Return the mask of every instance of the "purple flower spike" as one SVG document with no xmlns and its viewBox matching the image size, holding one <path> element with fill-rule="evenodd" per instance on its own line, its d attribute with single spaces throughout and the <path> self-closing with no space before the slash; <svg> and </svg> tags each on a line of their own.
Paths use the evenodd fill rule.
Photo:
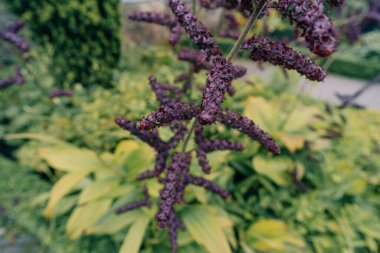
<svg viewBox="0 0 380 253">
<path fill-rule="evenodd" d="M 186 127 L 183 123 L 179 121 L 174 121 L 171 128 L 175 131 L 175 132 L 174 136 L 170 139 L 168 143 L 168 147 L 169 149 L 173 149 L 177 147 L 179 143 L 185 136 L 188 132 Z"/>
<path fill-rule="evenodd" d="M 205 88 L 203 94 L 201 110 L 198 116 L 198 121 L 202 124 L 210 124 L 214 123 L 217 119 L 221 112 L 221 105 L 225 98 L 225 92 L 227 92 L 232 84 L 233 76 L 233 66 L 222 57 L 217 56 L 213 58 L 213 67 L 208 74 Z"/>
<path fill-rule="evenodd" d="M 25 81 L 23 76 L 21 72 L 21 70 L 17 65 L 15 68 L 15 75 L 6 79 L 0 80 L 0 89 L 2 89 L 14 84 L 23 85 Z"/>
<path fill-rule="evenodd" d="M 169 27 L 172 27 L 176 25 L 176 19 L 171 16 L 167 14 L 162 13 L 150 12 L 133 12 L 128 15 L 128 18 L 134 21 L 139 21 L 156 24 Z"/>
<path fill-rule="evenodd" d="M 237 113 L 230 111 L 226 111 L 221 114 L 220 122 L 227 126 L 237 130 L 247 135 L 252 139 L 257 141 L 265 148 L 271 152 L 275 154 L 280 154 L 280 148 L 273 139 L 273 138 L 269 136 L 266 132 L 261 129 L 253 122 L 247 118 L 242 116 Z"/>
<path fill-rule="evenodd" d="M 196 116 L 198 110 L 196 106 L 192 103 L 186 104 L 178 102 L 174 102 L 163 105 L 157 111 L 152 113 L 147 116 L 142 118 L 140 122 L 140 129 L 145 130 L 150 130 L 162 126 L 166 125 L 176 120 L 189 120 Z"/>
<path fill-rule="evenodd" d="M 51 99 L 59 97 L 69 97 L 73 96 L 73 92 L 71 90 L 57 89 L 53 91 L 49 96 L 50 100 Z"/>
<path fill-rule="evenodd" d="M 12 33 L 16 33 L 18 32 L 24 27 L 25 23 L 23 20 L 19 20 L 15 22 L 7 26 L 6 26 L 5 30 Z"/>
<path fill-rule="evenodd" d="M 210 152 L 218 150 L 230 150 L 241 151 L 245 148 L 239 143 L 231 142 L 224 140 L 207 140 L 202 143 L 201 148 L 206 152 Z"/>
<path fill-rule="evenodd" d="M 156 216 L 158 222 L 158 226 L 162 228 L 167 227 L 171 216 L 174 211 L 174 206 L 178 199 L 178 189 L 182 180 L 182 176 L 183 172 L 188 170 L 190 163 L 191 157 L 189 153 L 176 153 L 173 157 L 173 161 L 167 168 L 167 172 L 164 187 L 160 192 L 160 200 L 159 211 Z"/>
<path fill-rule="evenodd" d="M 146 186 L 145 185 L 143 190 L 144 198 L 144 199 L 130 203 L 118 208 L 116 211 L 116 214 L 120 215 L 120 214 L 139 208 L 145 206 L 149 208 L 151 208 L 152 204 L 150 200 L 149 200 L 150 198 L 148 190 Z"/>
<path fill-rule="evenodd" d="M 158 83 L 157 79 L 153 76 L 150 76 L 149 79 L 150 85 L 152 89 L 155 93 L 157 99 L 161 104 L 162 105 L 172 102 L 172 99 L 168 96 L 168 92 L 162 84 Z"/>
<path fill-rule="evenodd" d="M 296 52 L 284 43 L 274 42 L 264 38 L 258 37 L 254 35 L 244 43 L 243 48 L 251 51 L 251 59 L 255 61 L 264 61 L 272 63 L 274 65 L 278 65 L 283 67 L 289 69 L 295 70 L 302 75 L 304 75 L 309 79 L 315 81 L 323 81 L 326 76 L 326 72 L 322 68 L 317 65 L 309 58 L 301 54 Z"/>
<path fill-rule="evenodd" d="M 12 32 L 6 30 L 4 31 L 0 31 L 0 38 L 1 38 L 16 47 L 23 52 L 25 52 L 29 51 L 29 44 L 24 41 L 19 36 Z"/>
<path fill-rule="evenodd" d="M 193 42 L 209 56 L 216 52 L 220 55 L 222 54 L 219 48 L 214 41 L 213 37 L 206 27 L 200 22 L 198 20 L 184 4 L 179 0 L 169 0 L 169 5 L 173 13 L 177 18 L 178 21 L 185 30 L 188 35 Z"/>
<path fill-rule="evenodd" d="M 228 198 L 230 195 L 228 192 L 213 182 L 205 179 L 201 177 L 193 176 L 188 176 L 187 178 L 187 182 L 190 184 L 196 185 L 202 187 L 215 193 L 219 195 L 224 198 Z"/>
</svg>

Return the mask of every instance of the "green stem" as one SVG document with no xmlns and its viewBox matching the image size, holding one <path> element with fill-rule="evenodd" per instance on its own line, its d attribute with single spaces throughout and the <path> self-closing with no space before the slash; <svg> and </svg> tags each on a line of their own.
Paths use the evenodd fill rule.
<svg viewBox="0 0 380 253">
<path fill-rule="evenodd" d="M 182 150 L 182 152 L 183 154 L 186 150 L 187 145 L 193 132 L 194 131 L 196 126 L 197 120 L 195 119 L 192 124 L 188 134 L 183 145 Z"/>
<path fill-rule="evenodd" d="M 196 0 L 193 0 L 192 3 L 192 10 L 194 16 L 196 13 Z"/>
<path fill-rule="evenodd" d="M 267 0 L 261 0 L 255 10 L 253 14 L 252 14 L 243 30 L 238 39 L 235 43 L 229 54 L 226 59 L 228 60 L 226 61 L 231 61 L 235 56 L 241 47 L 248 33 L 254 25 L 259 16 L 267 4 Z"/>
</svg>

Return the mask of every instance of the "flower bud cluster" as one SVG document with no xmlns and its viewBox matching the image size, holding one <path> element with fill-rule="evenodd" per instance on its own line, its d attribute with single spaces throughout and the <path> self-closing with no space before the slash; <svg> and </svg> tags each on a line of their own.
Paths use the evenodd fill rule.
<svg viewBox="0 0 380 253">
<path fill-rule="evenodd" d="M 230 195 L 228 192 L 218 185 L 213 182 L 203 178 L 202 177 L 194 176 L 189 175 L 187 178 L 187 182 L 190 184 L 196 185 L 202 187 L 219 195 L 224 198 L 228 198 Z"/>
<path fill-rule="evenodd" d="M 255 61 L 264 61 L 272 63 L 274 65 L 278 65 L 288 69 L 295 70 L 302 75 L 305 75 L 309 79 L 315 81 L 323 81 L 326 76 L 326 72 L 322 68 L 317 65 L 309 58 L 301 54 L 296 52 L 284 43 L 270 41 L 270 40 L 254 35 L 244 43 L 243 48 L 251 51 L 250 58 Z"/>
<path fill-rule="evenodd" d="M 187 103 L 187 104 L 179 102 L 172 102 L 161 106 L 157 111 L 152 113 L 145 117 L 140 120 L 140 129 L 145 130 L 151 130 L 157 127 L 164 126 L 169 124 L 176 120 L 190 120 L 196 115 L 198 110 L 196 106 L 192 103 Z"/>
<path fill-rule="evenodd" d="M 327 56 L 336 51 L 336 41 L 334 29 L 330 20 L 324 13 L 324 9 L 323 0 L 279 0 L 277 4 L 274 4 L 274 7 L 281 12 L 284 16 L 288 17 L 291 21 L 296 23 L 298 28 L 302 28 L 303 32 L 302 36 L 304 36 L 310 50 L 314 53 L 320 56 Z"/>
</svg>

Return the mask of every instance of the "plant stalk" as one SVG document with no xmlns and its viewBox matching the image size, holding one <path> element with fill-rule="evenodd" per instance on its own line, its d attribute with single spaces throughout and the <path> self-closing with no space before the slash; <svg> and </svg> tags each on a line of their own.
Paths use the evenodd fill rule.
<svg viewBox="0 0 380 253">
<path fill-rule="evenodd" d="M 254 12 L 249 19 L 246 25 L 240 35 L 238 39 L 231 50 L 226 59 L 227 61 L 231 61 L 236 55 L 244 41 L 248 33 L 251 29 L 255 23 L 261 13 L 267 4 L 267 0 L 261 0 L 257 6 Z"/>
</svg>

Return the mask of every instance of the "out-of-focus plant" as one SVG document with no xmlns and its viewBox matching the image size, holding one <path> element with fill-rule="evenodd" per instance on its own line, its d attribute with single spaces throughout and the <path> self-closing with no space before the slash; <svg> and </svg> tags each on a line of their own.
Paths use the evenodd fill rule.
<svg viewBox="0 0 380 253">
<path fill-rule="evenodd" d="M 24 21 L 20 20 L 19 20 L 15 22 L 11 24 L 10 24 L 1 30 L 0 31 L 0 39 L 4 41 L 9 43 L 23 53 L 29 51 L 29 45 L 17 34 L 24 26 Z M 5 79 L 0 80 L 0 89 L 3 89 L 13 84 L 17 84 L 20 85 L 24 84 L 24 77 L 21 72 L 20 66 L 16 66 L 15 69 L 15 75 L 7 78 Z"/>
<path fill-rule="evenodd" d="M 52 58 L 50 69 L 54 73 L 55 83 L 57 88 L 72 88 L 74 84 L 79 83 L 85 86 L 98 85 L 109 86 L 112 82 L 113 69 L 117 66 L 120 55 L 120 19 L 119 6 L 120 2 L 117 0 L 106 1 L 94 0 L 81 2 L 76 0 L 70 1 L 57 1 L 35 0 L 28 1 L 18 0 L 5 1 L 14 13 L 23 17 L 32 32 L 34 41 L 42 45 L 47 52 L 51 52 Z"/>
</svg>

